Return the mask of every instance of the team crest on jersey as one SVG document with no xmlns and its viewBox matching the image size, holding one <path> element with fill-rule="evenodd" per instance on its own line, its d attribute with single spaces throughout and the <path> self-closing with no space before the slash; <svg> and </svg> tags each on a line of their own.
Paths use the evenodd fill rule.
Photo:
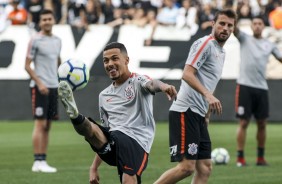
<svg viewBox="0 0 282 184">
<path fill-rule="evenodd" d="M 198 145 L 194 143 L 187 145 L 189 146 L 188 150 L 188 154 L 193 155 L 197 154 L 198 150 Z"/>
<path fill-rule="evenodd" d="M 134 98 L 135 94 L 134 95 L 134 90 L 132 85 L 130 85 L 126 87 L 125 92 L 125 97 L 129 100 Z"/>
</svg>

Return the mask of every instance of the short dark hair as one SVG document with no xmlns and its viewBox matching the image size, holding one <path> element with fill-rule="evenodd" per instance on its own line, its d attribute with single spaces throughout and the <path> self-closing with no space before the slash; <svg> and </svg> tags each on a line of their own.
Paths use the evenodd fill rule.
<svg viewBox="0 0 282 184">
<path fill-rule="evenodd" d="M 12 0 L 11 3 L 14 3 L 19 4 L 20 2 L 20 0 Z"/>
<path fill-rule="evenodd" d="M 225 15 L 230 18 L 233 18 L 235 21 L 234 22 L 236 26 L 237 20 L 237 15 L 235 11 L 231 9 L 223 9 L 218 11 L 217 11 L 215 15 L 214 20 L 216 22 L 218 18 L 219 15 Z"/>
<path fill-rule="evenodd" d="M 112 42 L 108 44 L 107 44 L 104 49 L 103 51 L 107 51 L 107 50 L 116 48 L 120 49 L 120 52 L 127 55 L 127 50 L 125 46 L 124 45 L 124 44 L 117 42 Z"/>
<path fill-rule="evenodd" d="M 264 19 L 261 15 L 257 15 L 252 17 L 252 21 L 255 19 L 261 19 L 264 24 Z"/>
<path fill-rule="evenodd" d="M 52 14 L 53 18 L 54 16 L 54 14 L 52 10 L 48 9 L 44 9 L 40 12 L 40 16 L 43 15 L 48 14 Z"/>
</svg>

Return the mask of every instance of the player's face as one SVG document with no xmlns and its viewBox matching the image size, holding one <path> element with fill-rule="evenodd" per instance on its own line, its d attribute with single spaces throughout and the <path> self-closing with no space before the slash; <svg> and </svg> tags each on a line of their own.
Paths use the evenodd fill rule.
<svg viewBox="0 0 282 184">
<path fill-rule="evenodd" d="M 40 26 L 42 31 L 46 33 L 50 33 L 52 30 L 52 26 L 53 26 L 55 22 L 54 17 L 52 14 L 44 14 L 40 16 Z"/>
<path fill-rule="evenodd" d="M 128 72 L 129 72 L 128 67 L 129 60 L 128 56 L 120 52 L 120 49 L 116 48 L 112 48 L 114 49 L 110 49 L 103 52 L 103 61 L 105 70 L 108 76 L 113 80 L 117 80 L 121 79 L 122 80 L 124 75 L 125 77 Z"/>
<path fill-rule="evenodd" d="M 220 44 L 224 44 L 230 36 L 231 34 L 234 30 L 235 23 L 235 19 L 233 18 L 231 18 L 225 15 L 219 15 L 217 20 L 213 24 L 213 35 L 218 42 Z"/>
<path fill-rule="evenodd" d="M 258 18 L 254 18 L 252 22 L 251 27 L 253 31 L 254 36 L 257 37 L 261 37 L 262 32 L 264 28 L 264 23 L 262 19 Z"/>
</svg>

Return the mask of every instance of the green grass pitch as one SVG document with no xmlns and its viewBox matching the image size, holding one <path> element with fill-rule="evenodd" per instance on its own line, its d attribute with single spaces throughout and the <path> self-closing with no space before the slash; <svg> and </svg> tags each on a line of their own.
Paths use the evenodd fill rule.
<svg viewBox="0 0 282 184">
<path fill-rule="evenodd" d="M 54 174 L 34 173 L 30 172 L 33 159 L 31 140 L 31 134 L 33 127 L 32 121 L 26 122 L 14 122 L 0 121 L 0 184 L 65 184 L 83 184 L 88 183 L 88 177 L 89 167 L 92 162 L 94 154 L 84 139 L 75 132 L 71 124 L 66 122 L 54 122 L 51 130 L 48 154 L 48 161 L 50 165 L 57 167 L 58 172 Z M 271 166 L 267 167 L 259 167 L 255 166 L 256 152 L 256 146 L 255 137 L 256 127 L 254 123 L 251 123 L 248 130 L 248 136 L 245 155 L 249 166 L 244 168 L 238 168 L 235 166 L 236 156 L 236 147 L 235 136 L 237 123 L 215 123 L 211 122 L 209 126 L 210 134 L 213 144 L 213 148 L 218 147 L 223 147 L 227 149 L 231 156 L 231 160 L 227 165 L 213 166 L 213 171 L 208 184 L 282 184 L 282 148 L 281 144 L 282 136 L 282 124 L 275 123 L 267 125 L 267 136 L 266 157 Z M 169 162 L 168 135 L 168 127 L 167 123 L 163 122 L 157 124 L 156 136 L 149 159 L 149 164 L 142 177 L 143 184 L 151 184 L 166 170 L 176 164 Z M 116 168 L 102 164 L 100 168 L 100 176 L 102 184 L 110 184 L 119 183 Z M 178 183 L 186 184 L 192 182 L 190 177 Z"/>
</svg>

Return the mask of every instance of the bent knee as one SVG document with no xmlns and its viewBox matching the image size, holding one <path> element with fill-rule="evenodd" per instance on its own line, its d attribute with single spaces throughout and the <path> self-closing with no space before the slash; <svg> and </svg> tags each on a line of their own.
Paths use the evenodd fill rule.
<svg viewBox="0 0 282 184">
<path fill-rule="evenodd" d="M 211 175 L 212 169 L 212 163 L 210 162 L 206 162 L 197 167 L 197 174 L 201 176 L 202 177 L 209 177 Z"/>
<path fill-rule="evenodd" d="M 184 177 L 187 177 L 193 174 L 195 170 L 195 165 L 191 164 L 181 164 L 181 163 L 177 165 L 177 169 L 179 173 L 182 173 L 180 174 Z"/>
</svg>

